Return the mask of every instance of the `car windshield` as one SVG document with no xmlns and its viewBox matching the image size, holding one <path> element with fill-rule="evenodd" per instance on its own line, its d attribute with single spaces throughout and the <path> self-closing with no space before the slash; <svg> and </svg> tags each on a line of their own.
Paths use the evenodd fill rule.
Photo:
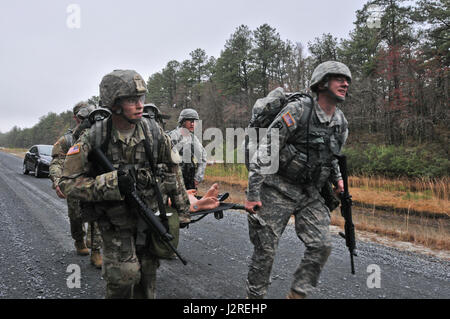
<svg viewBox="0 0 450 319">
<path fill-rule="evenodd" d="M 39 153 L 41 155 L 47 156 L 51 156 L 52 152 L 52 150 L 53 146 L 49 145 L 42 145 L 38 147 Z"/>
</svg>

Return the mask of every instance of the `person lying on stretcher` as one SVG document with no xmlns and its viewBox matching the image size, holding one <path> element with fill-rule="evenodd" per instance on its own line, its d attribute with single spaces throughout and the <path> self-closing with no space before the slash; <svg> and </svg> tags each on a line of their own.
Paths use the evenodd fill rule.
<svg viewBox="0 0 450 319">
<path fill-rule="evenodd" d="M 209 189 L 204 196 L 200 198 L 196 197 L 197 193 L 197 190 L 193 189 L 187 191 L 190 203 L 190 207 L 189 212 L 193 213 L 195 212 L 209 210 L 217 207 L 221 204 L 218 199 L 219 192 L 217 183 L 214 183 Z M 170 198 L 169 200 L 169 206 L 171 205 Z"/>
</svg>

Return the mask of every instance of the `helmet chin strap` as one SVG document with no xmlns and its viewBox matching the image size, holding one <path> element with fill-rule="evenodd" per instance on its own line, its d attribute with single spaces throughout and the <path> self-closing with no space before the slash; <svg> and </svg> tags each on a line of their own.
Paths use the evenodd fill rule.
<svg viewBox="0 0 450 319">
<path fill-rule="evenodd" d="M 336 100 L 337 103 L 341 103 L 345 101 L 345 97 L 342 97 L 337 95 L 332 91 L 329 89 L 329 82 L 327 81 L 324 86 L 325 89 L 326 87 L 326 90 L 330 95 L 332 97 Z"/>
<path fill-rule="evenodd" d="M 123 112 L 122 108 L 119 109 L 115 111 L 114 112 L 115 115 L 118 115 L 123 117 L 128 123 L 133 124 L 137 124 L 142 120 L 140 119 L 129 119 L 128 116 L 127 118 Z"/>
</svg>

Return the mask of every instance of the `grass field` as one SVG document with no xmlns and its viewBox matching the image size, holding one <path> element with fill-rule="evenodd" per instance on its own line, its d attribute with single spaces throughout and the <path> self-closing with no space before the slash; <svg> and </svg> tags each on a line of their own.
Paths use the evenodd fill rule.
<svg viewBox="0 0 450 319">
<path fill-rule="evenodd" d="M 349 179 L 349 185 L 354 203 L 354 222 L 356 229 L 370 232 L 400 240 L 420 244 L 430 248 L 442 250 L 450 250 L 450 216 L 449 183 L 448 177 L 436 180 L 417 179 L 413 180 L 363 176 L 364 177 L 352 176 Z M 230 192 L 232 201 L 243 202 L 245 198 L 245 190 L 247 186 L 247 171 L 244 165 L 217 164 L 206 167 L 206 186 L 218 181 L 225 192 Z M 332 225 L 343 226 L 343 221 L 338 208 L 332 214 Z"/>
</svg>

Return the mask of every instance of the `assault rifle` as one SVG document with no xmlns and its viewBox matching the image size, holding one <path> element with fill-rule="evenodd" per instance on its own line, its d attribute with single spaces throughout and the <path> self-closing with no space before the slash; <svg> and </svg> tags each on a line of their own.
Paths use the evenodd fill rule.
<svg viewBox="0 0 450 319">
<path fill-rule="evenodd" d="M 339 195 L 341 202 L 341 214 L 345 221 L 344 229 L 345 233 L 339 232 L 340 236 L 346 240 L 346 245 L 349 249 L 351 265 L 351 273 L 355 274 L 354 260 L 352 256 L 357 256 L 356 251 L 355 232 L 355 228 L 352 219 L 352 197 L 349 193 L 348 185 L 348 181 L 347 160 L 345 155 L 337 156 L 338 161 L 344 184 L 344 192 Z"/>
<path fill-rule="evenodd" d="M 156 216 L 152 209 L 147 206 L 137 194 L 136 190 L 126 195 L 126 200 L 137 207 L 136 211 L 143 220 L 152 230 L 157 232 L 160 237 L 162 242 L 170 248 L 177 256 L 184 265 L 188 264 L 182 257 L 177 250 L 170 241 L 174 238 L 173 237 L 166 228 Z M 98 163 L 105 172 L 110 172 L 116 170 L 111 163 L 105 155 L 102 150 L 98 148 L 94 148 L 89 155 L 90 159 L 94 162 Z"/>
</svg>

